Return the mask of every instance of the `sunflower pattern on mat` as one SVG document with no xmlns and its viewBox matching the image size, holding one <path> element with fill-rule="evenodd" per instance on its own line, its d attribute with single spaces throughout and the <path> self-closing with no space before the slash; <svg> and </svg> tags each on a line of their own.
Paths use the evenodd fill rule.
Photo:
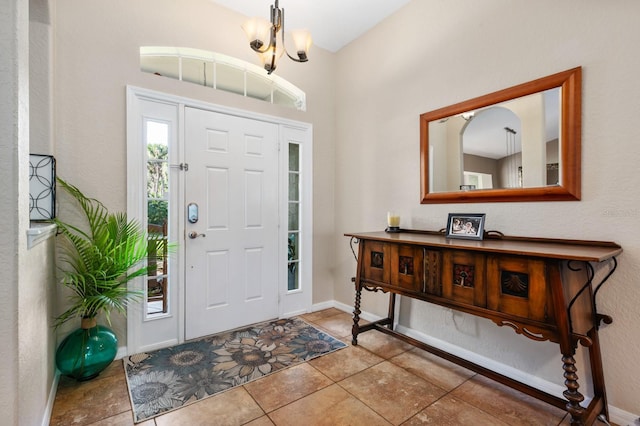
<svg viewBox="0 0 640 426">
<path fill-rule="evenodd" d="M 259 378 L 279 370 L 346 347 L 344 343 L 297 318 L 290 318 L 262 323 L 245 328 L 202 338 L 172 347 L 127 357 L 123 359 L 136 423 L 184 406 L 217 393 Z"/>
</svg>

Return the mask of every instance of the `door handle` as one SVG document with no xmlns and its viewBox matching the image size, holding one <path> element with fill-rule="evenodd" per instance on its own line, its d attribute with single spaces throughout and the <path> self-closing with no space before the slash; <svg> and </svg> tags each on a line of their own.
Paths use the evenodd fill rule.
<svg viewBox="0 0 640 426">
<path fill-rule="evenodd" d="M 190 239 L 195 239 L 199 237 L 205 237 L 207 236 L 203 233 L 200 233 L 200 234 L 195 231 L 193 231 L 189 233 L 188 236 Z"/>
</svg>

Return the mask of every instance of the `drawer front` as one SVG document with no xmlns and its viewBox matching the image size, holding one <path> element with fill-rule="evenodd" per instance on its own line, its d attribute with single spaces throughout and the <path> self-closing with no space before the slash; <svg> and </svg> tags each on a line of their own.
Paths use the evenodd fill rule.
<svg viewBox="0 0 640 426">
<path fill-rule="evenodd" d="M 442 281 L 442 296 L 453 301 L 486 308 L 485 262 L 485 258 L 484 254 L 461 251 L 453 251 L 445 250 L 443 254 Z"/>
<path fill-rule="evenodd" d="M 390 260 L 391 256 L 389 244 L 373 241 L 363 241 L 364 246 L 363 251 L 364 251 L 361 266 L 361 273 L 363 278 L 381 282 L 388 284 L 390 281 Z"/>
<path fill-rule="evenodd" d="M 391 284 L 404 289 L 418 292 L 422 290 L 423 263 L 422 254 L 422 248 L 408 245 L 402 245 L 398 244 L 391 247 Z"/>
<path fill-rule="evenodd" d="M 549 289 L 547 285 L 545 264 L 543 260 L 529 259 L 517 256 L 488 256 L 487 263 L 487 276 L 488 284 L 487 295 L 488 308 L 497 311 L 528 319 L 544 322 L 552 322 L 552 302 Z"/>
</svg>

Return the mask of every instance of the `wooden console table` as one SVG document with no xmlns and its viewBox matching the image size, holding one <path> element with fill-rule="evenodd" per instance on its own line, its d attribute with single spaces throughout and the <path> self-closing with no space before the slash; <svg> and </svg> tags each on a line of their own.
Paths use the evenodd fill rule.
<svg viewBox="0 0 640 426">
<path fill-rule="evenodd" d="M 599 289 L 617 268 L 616 256 L 623 252 L 619 245 L 609 242 L 512 237 L 490 232 L 483 241 L 447 239 L 439 232 L 403 230 L 398 233 L 375 232 L 346 234 L 358 247 L 353 326 L 353 344 L 357 345 L 358 333 L 374 329 L 390 334 L 421 348 L 570 412 L 572 425 L 591 425 L 600 415 L 609 418 L 598 330 L 601 323 L 612 323 L 612 317 L 596 312 L 596 297 Z M 552 395 L 416 340 L 393 330 L 396 293 L 492 320 L 499 326 L 508 325 L 517 333 L 537 341 L 551 341 L 560 345 L 566 389 L 563 393 L 565 399 Z M 390 292 L 388 317 L 365 325 L 359 325 L 362 289 L 370 291 Z M 579 392 L 578 376 L 574 358 L 578 343 L 588 348 L 595 397 L 586 408 L 581 405 L 585 397 Z M 608 269 L 598 283 L 594 283 L 595 267 L 605 263 Z"/>
</svg>

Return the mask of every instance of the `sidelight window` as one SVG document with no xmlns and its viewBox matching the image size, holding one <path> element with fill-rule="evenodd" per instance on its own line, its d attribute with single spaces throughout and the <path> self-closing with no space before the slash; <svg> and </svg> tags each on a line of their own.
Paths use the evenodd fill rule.
<svg viewBox="0 0 640 426">
<path fill-rule="evenodd" d="M 167 260 L 167 256 L 169 197 L 169 123 L 148 119 L 144 119 L 144 138 L 146 142 L 146 152 L 147 156 L 146 167 L 146 184 L 148 243 L 149 247 L 148 270 L 146 291 L 147 295 L 146 311 L 147 315 L 156 315 L 168 312 L 168 290 L 169 280 Z"/>
<path fill-rule="evenodd" d="M 301 175 L 300 168 L 300 145 L 297 143 L 288 143 L 289 156 L 288 169 L 288 263 L 287 267 L 288 285 L 288 291 L 300 289 L 300 248 L 301 244 L 300 213 L 301 206 L 300 187 L 300 179 Z"/>
</svg>

